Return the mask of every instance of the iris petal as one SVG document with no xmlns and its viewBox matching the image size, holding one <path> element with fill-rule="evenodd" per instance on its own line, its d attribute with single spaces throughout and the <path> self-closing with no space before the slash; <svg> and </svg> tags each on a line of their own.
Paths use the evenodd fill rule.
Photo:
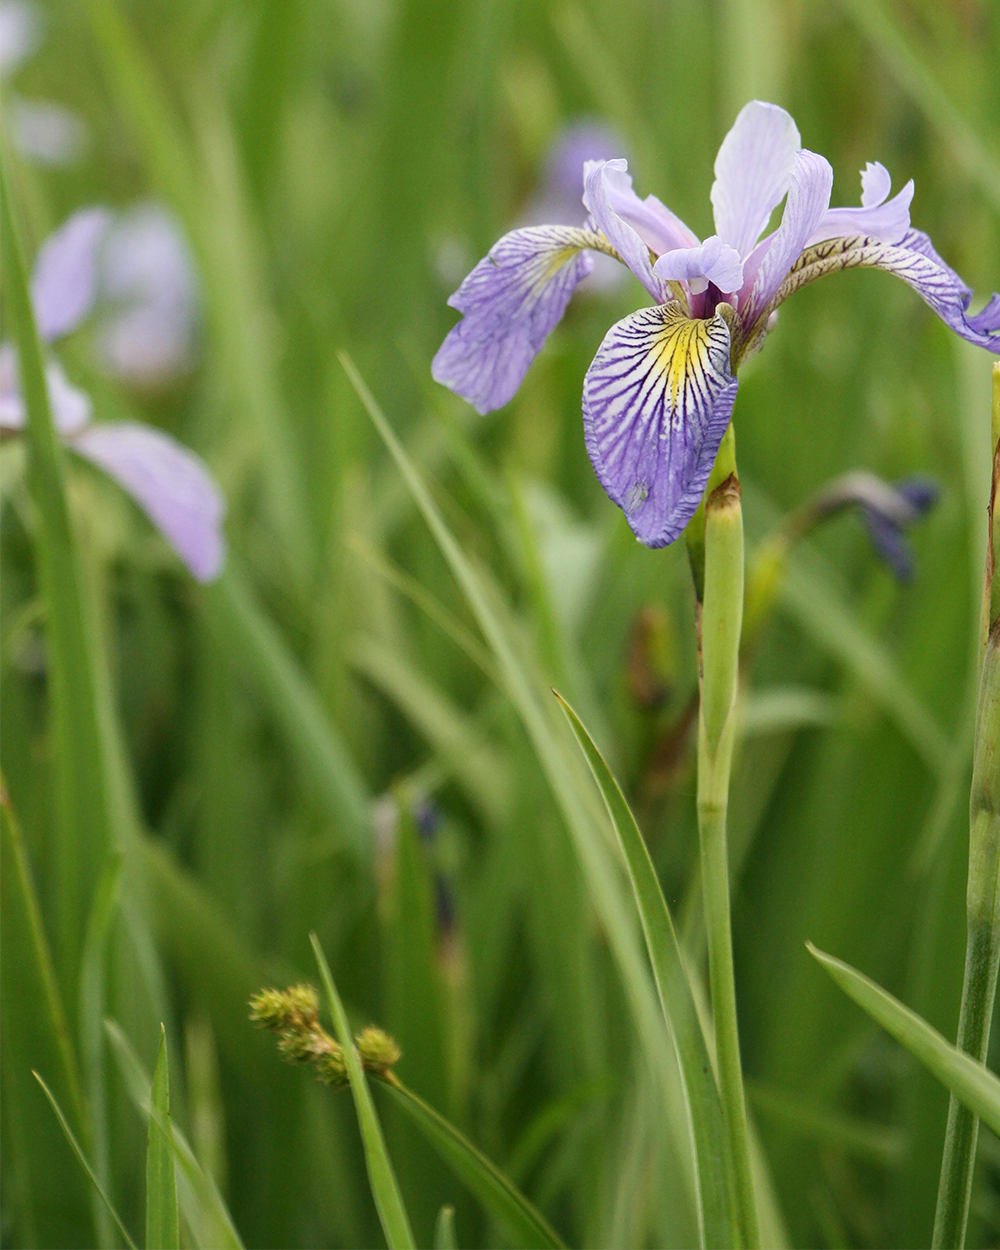
<svg viewBox="0 0 1000 1250">
<path fill-rule="evenodd" d="M 968 315 L 973 290 L 937 254 L 928 236 L 922 232 L 911 229 L 899 244 L 886 244 L 862 237 L 844 238 L 829 240 L 807 250 L 774 297 L 775 305 L 799 288 L 818 278 L 839 270 L 861 267 L 879 268 L 891 272 L 911 286 L 952 330 L 973 344 L 1000 354 L 1000 294 L 994 294 L 978 314 Z"/>
<path fill-rule="evenodd" d="M 587 446 L 597 477 L 613 502 L 622 508 L 634 533 L 646 546 L 659 547 L 676 540 L 697 508 L 733 410 L 737 384 L 730 367 L 730 330 L 722 313 L 709 320 L 687 318 L 676 301 L 665 305 L 643 309 L 619 321 L 607 334 L 586 375 L 583 397 L 584 425 Z"/>
<path fill-rule="evenodd" d="M 910 229 L 910 205 L 914 192 L 914 184 L 911 178 L 892 200 L 888 199 L 891 183 L 888 171 L 880 163 L 869 163 L 862 173 L 862 192 L 861 207 L 841 207 L 828 210 L 805 246 L 809 246 L 830 238 L 861 235 L 888 243 L 899 243 Z"/>
<path fill-rule="evenodd" d="M 112 422 L 92 425 L 68 441 L 69 446 L 108 473 L 135 499 L 198 580 L 210 581 L 219 576 L 225 553 L 222 523 L 225 508 L 224 499 L 200 458 L 162 431 L 129 422 Z"/>
<path fill-rule="evenodd" d="M 610 161 L 586 162 L 584 172 L 584 203 L 593 220 L 651 296 L 658 301 L 664 298 L 664 288 L 653 272 L 649 247 L 639 234 L 613 207 L 611 190 L 616 186 L 616 181 L 627 173 L 627 161 L 620 159 Z"/>
<path fill-rule="evenodd" d="M 781 222 L 777 230 L 763 242 L 746 263 L 744 271 L 747 279 L 741 297 L 745 294 L 752 275 L 752 286 L 741 313 L 746 326 L 751 327 L 768 305 L 827 212 L 832 187 L 833 175 L 831 166 L 822 156 L 804 149 L 797 154 Z"/>
<path fill-rule="evenodd" d="M 36 259 L 32 283 L 32 297 L 40 338 L 50 342 L 69 333 L 78 326 L 93 305 L 97 284 L 97 254 L 111 220 L 110 213 L 101 207 L 77 211 L 43 243 Z"/>
<path fill-rule="evenodd" d="M 697 246 L 699 242 L 698 237 L 684 222 L 654 195 L 641 199 L 633 190 L 631 177 L 627 172 L 627 163 L 619 160 L 605 162 L 603 180 L 610 209 L 636 232 L 649 249 L 658 255 L 668 251 Z M 587 173 L 597 162 L 584 162 L 585 184 Z"/>
<path fill-rule="evenodd" d="M 511 400 L 552 328 L 559 322 L 578 283 L 589 273 L 593 262 L 583 249 L 601 247 L 602 241 L 590 230 L 560 226 L 542 226 L 516 230 L 503 237 L 474 268 L 448 302 L 463 314 L 463 318 L 449 333 L 432 361 L 432 377 L 470 402 L 481 413 L 492 411 Z"/>
<path fill-rule="evenodd" d="M 716 231 L 720 238 L 746 258 L 766 226 L 772 210 L 778 205 L 788 189 L 800 141 L 799 133 L 792 117 L 783 108 L 754 100 L 742 109 L 720 147 L 715 164 L 715 179 L 711 192 Z"/>
</svg>

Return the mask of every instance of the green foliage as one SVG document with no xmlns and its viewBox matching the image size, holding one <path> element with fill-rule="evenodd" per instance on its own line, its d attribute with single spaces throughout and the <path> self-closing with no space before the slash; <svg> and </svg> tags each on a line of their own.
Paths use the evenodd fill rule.
<svg viewBox="0 0 1000 1250">
<path fill-rule="evenodd" d="M 707 1118 L 694 1133 L 696 1062 L 709 1106 L 712 1055 L 695 802 L 696 644 L 687 552 L 641 549 L 597 485 L 581 438 L 580 380 L 607 327 L 646 300 L 637 283 L 579 292 L 510 406 L 484 419 L 429 380 L 429 361 L 455 317 L 445 300 L 497 236 L 532 213 L 551 143 L 569 120 L 600 117 L 615 128 L 640 194 L 655 193 L 706 236 L 713 155 L 737 108 L 752 95 L 781 102 L 836 171 L 834 203 L 857 203 L 857 170 L 873 159 L 916 186 L 912 220 L 982 297 L 997 286 L 1000 29 L 990 0 L 841 0 L 829 6 L 778 0 L 404 0 L 384 5 L 355 0 L 39 0 L 41 43 L 4 77 L 3 336 L 20 358 L 29 428 L 0 449 L 0 681 L 3 685 L 0 981 L 4 1245 L 122 1245 L 122 1232 L 71 1150 L 31 1071 L 43 1075 L 94 1175 L 128 1230 L 144 1227 L 146 1141 L 170 1147 L 184 1244 L 361 1247 L 384 1244 L 351 1098 L 276 1060 L 273 1039 L 248 1026 L 246 1001 L 258 988 L 316 979 L 307 933 L 318 933 L 351 1022 L 384 1024 L 401 1046 L 397 1088 L 372 1090 L 416 1242 L 449 1244 L 445 1205 L 461 1246 L 543 1243 L 505 1185 L 566 1245 L 697 1245 Z M 917 579 L 900 587 L 874 558 L 856 516 L 835 519 L 790 552 L 743 655 L 729 815 L 736 990 L 764 1241 L 771 1244 L 927 1246 L 933 1222 L 949 1091 L 852 1007 L 804 949 L 806 939 L 862 968 L 943 1037 L 954 1040 L 959 1013 L 989 453 L 989 365 L 887 274 L 850 272 L 815 285 L 789 301 L 760 354 L 742 370 L 736 411 L 748 575 L 785 518 L 834 475 L 853 469 L 937 477 L 942 502 L 913 532 Z M 118 488 L 57 443 L 49 418 L 25 281 L 42 240 L 77 207 L 152 200 L 176 213 L 193 254 L 200 308 L 192 370 L 145 387 L 110 377 L 101 360 L 106 310 L 52 350 L 99 420 L 141 419 L 203 455 L 227 496 L 228 565 L 219 584 L 197 586 Z M 14 120 L 23 101 L 55 101 L 79 115 L 90 139 L 78 164 L 55 168 L 23 153 Z M 985 1248 L 1000 1240 L 1000 1164 L 986 1130 L 981 1133 L 966 1244 Z M 549 687 L 579 710 L 626 804 L 611 822 Z M 162 1021 L 170 1060 L 170 1126 L 150 1095 Z"/>
<path fill-rule="evenodd" d="M 165 1030 L 163 1030 L 154 1070 L 150 1100 L 151 1112 L 149 1124 L 146 1163 L 146 1250 L 176 1250 L 179 1245 L 179 1223 L 169 1101 L 169 1081 Z"/>
</svg>

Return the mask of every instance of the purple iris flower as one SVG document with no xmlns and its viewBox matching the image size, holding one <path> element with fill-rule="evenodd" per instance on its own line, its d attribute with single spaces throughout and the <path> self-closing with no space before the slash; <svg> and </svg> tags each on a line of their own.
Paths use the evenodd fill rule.
<svg viewBox="0 0 1000 1250">
<path fill-rule="evenodd" d="M 523 218 L 525 225 L 548 224 L 584 225 L 586 214 L 580 199 L 580 173 L 587 161 L 608 159 L 622 152 L 622 142 L 610 128 L 596 121 L 583 118 L 570 122 L 559 131 L 548 152 L 537 194 L 530 201 Z M 583 288 L 607 291 L 619 286 L 627 277 L 627 272 L 611 257 L 599 254 L 592 257 L 593 269 L 583 281 Z"/>
<path fill-rule="evenodd" d="M 63 445 L 101 468 L 128 492 L 169 542 L 196 579 L 208 582 L 220 575 L 225 551 L 222 524 L 225 508 L 224 500 L 202 461 L 171 436 L 155 428 L 132 422 L 92 423 L 90 397 L 71 384 L 54 356 L 45 363 L 52 417 Z M 111 223 L 111 213 L 100 207 L 77 212 L 41 246 L 32 279 L 32 298 L 40 338 L 51 344 L 76 329 L 92 308 L 98 285 L 98 255 Z M 27 415 L 18 383 L 16 357 L 11 343 L 0 344 L 0 430 L 21 431 Z"/>
<path fill-rule="evenodd" d="M 677 539 L 698 506 L 735 403 L 738 366 L 760 347 L 782 300 L 810 281 L 837 270 L 864 266 L 885 269 L 906 281 L 957 334 L 975 344 L 1000 353 L 1000 294 L 976 315 L 969 314 L 972 291 L 938 256 L 926 235 L 909 227 L 912 181 L 890 200 L 890 174 L 878 163 L 863 170 L 860 207 L 830 209 L 833 172 L 825 158 L 803 148 L 793 118 L 778 106 L 754 101 L 745 106 L 719 149 L 711 195 L 716 233 L 702 241 L 657 198 L 636 196 L 624 160 L 585 162 L 583 202 L 590 216 L 585 227 L 543 226 L 515 230 L 497 243 L 448 300 L 464 317 L 450 332 L 433 360 L 432 375 L 485 413 L 503 405 L 513 396 L 547 336 L 561 318 L 576 287 L 591 269 L 591 252 L 607 254 L 627 265 L 656 303 L 622 319 L 609 330 L 586 375 L 583 391 L 584 438 L 598 478 L 641 542 L 655 548 Z M 772 212 L 785 199 L 779 228 L 761 238 Z"/>
<path fill-rule="evenodd" d="M 934 507 L 941 491 L 934 479 L 921 475 L 912 476 L 891 484 L 870 473 L 857 471 L 846 474 L 829 485 L 806 509 L 806 524 L 812 524 L 847 508 L 858 509 L 876 553 L 885 562 L 900 581 L 909 582 L 914 574 L 914 557 L 906 536 L 907 530 Z"/>
</svg>

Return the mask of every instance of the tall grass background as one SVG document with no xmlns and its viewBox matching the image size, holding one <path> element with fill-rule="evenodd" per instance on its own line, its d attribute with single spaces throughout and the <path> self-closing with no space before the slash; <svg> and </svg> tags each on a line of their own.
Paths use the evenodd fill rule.
<svg viewBox="0 0 1000 1250">
<path fill-rule="evenodd" d="M 692 592 L 684 548 L 642 549 L 594 480 L 581 434 L 580 379 L 608 324 L 643 301 L 636 285 L 578 296 L 510 406 L 485 419 L 430 381 L 428 361 L 454 318 L 444 302 L 467 268 L 525 212 L 561 126 L 586 116 L 616 129 L 641 193 L 655 192 L 704 235 L 714 151 L 741 104 L 754 96 L 783 104 L 835 169 L 835 203 L 857 202 L 858 170 L 870 159 L 917 183 L 912 219 L 980 293 L 994 289 L 1000 265 L 1000 10 L 989 0 L 711 0 L 352 0 L 64 0 L 43 6 L 45 43 L 16 76 L 18 92 L 62 101 L 87 121 L 89 154 L 68 170 L 5 162 L 28 253 L 77 206 L 157 199 L 178 214 L 196 259 L 201 295 L 198 364 L 191 377 L 151 397 L 113 386 L 96 371 L 85 330 L 62 355 L 104 419 L 133 416 L 169 430 L 204 455 L 228 497 L 229 561 L 218 584 L 198 587 L 117 488 L 77 462 L 65 466 L 94 674 L 94 741 L 62 744 L 103 768 L 107 819 L 80 812 L 75 847 L 60 834 L 54 793 L 61 762 L 48 712 L 52 602 L 41 592 L 23 446 L 3 447 L 3 1055 L 3 1245 L 120 1245 L 30 1071 L 37 1068 L 75 1120 L 95 1169 L 133 1235 L 144 1225 L 146 1125 L 101 1021 L 113 1018 L 150 1073 L 166 1026 L 171 1110 L 249 1247 L 382 1245 L 351 1100 L 284 1066 L 247 1021 L 247 997 L 262 985 L 316 977 L 307 935 L 318 933 L 352 1022 L 390 1028 L 404 1050 L 398 1073 L 514 1178 L 571 1245 L 688 1246 L 696 1237 L 668 1047 L 649 1021 L 656 1008 L 630 893 L 597 797 L 549 686 L 573 701 L 628 791 L 695 970 L 703 966 L 692 737 L 682 728 L 696 684 Z M 805 951 L 806 939 L 856 965 L 954 1037 L 964 953 L 969 780 L 989 449 L 989 359 L 949 333 L 904 286 L 877 272 L 850 272 L 802 291 L 743 378 L 736 413 L 749 557 L 784 515 L 839 472 L 864 467 L 891 479 L 927 471 L 941 484 L 941 504 L 913 534 L 918 576 L 901 586 L 875 558 L 856 517 L 840 517 L 797 550 L 749 667 L 731 803 L 736 974 L 749 1101 L 766 1181 L 768 1237 L 798 1246 L 928 1245 L 948 1095 L 847 1000 Z M 418 1244 L 428 1244 L 441 1204 L 454 1203 L 459 1245 L 507 1244 L 390 1100 L 376 1100 Z M 437 507 L 480 597 L 472 603 L 357 395 L 363 378 Z M 970 1245 L 1000 1238 L 1000 1144 L 982 1130 Z M 31 880 L 54 965 L 51 984 L 41 977 L 24 882 Z"/>
</svg>

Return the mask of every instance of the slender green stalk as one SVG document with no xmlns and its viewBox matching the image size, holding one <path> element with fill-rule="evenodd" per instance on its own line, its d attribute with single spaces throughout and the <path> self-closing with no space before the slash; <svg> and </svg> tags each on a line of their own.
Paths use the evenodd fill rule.
<svg viewBox="0 0 1000 1250">
<path fill-rule="evenodd" d="M 967 948 L 957 1041 L 958 1048 L 985 1063 L 1000 964 L 1000 579 L 996 569 L 1000 532 L 996 517 L 1000 496 L 1000 365 L 993 365 L 993 463 L 983 609 L 983 632 L 970 807 L 970 845 L 967 899 Z M 950 1102 L 932 1243 L 935 1249 L 964 1246 L 971 1197 L 979 1119 L 953 1095 Z"/>
<path fill-rule="evenodd" d="M 19 227 L 11 197 L 9 163 L 4 152 L 5 175 L 0 186 L 0 226 L 4 240 L 3 284 L 9 327 L 17 349 L 20 384 L 27 412 L 25 432 L 29 486 L 36 516 L 34 536 L 40 585 L 46 609 L 46 634 L 55 801 L 56 836 L 52 850 L 54 883 L 56 964 L 65 993 L 74 982 L 84 919 L 105 853 L 113 841 L 102 728 L 97 712 L 97 687 L 91 631 L 84 604 L 81 570 L 64 487 L 63 454 L 52 418 L 42 350 L 35 323 Z"/>
<path fill-rule="evenodd" d="M 701 610 L 701 700 L 699 718 L 697 805 L 710 979 L 720 1090 L 733 1163 L 740 1229 L 744 1246 L 751 1248 L 761 1244 L 752 1175 L 744 1088 L 739 1046 L 732 945 L 726 824 L 735 725 L 744 585 L 743 526 L 732 427 L 724 439 L 707 489 L 704 516 L 704 595 Z"/>
</svg>

